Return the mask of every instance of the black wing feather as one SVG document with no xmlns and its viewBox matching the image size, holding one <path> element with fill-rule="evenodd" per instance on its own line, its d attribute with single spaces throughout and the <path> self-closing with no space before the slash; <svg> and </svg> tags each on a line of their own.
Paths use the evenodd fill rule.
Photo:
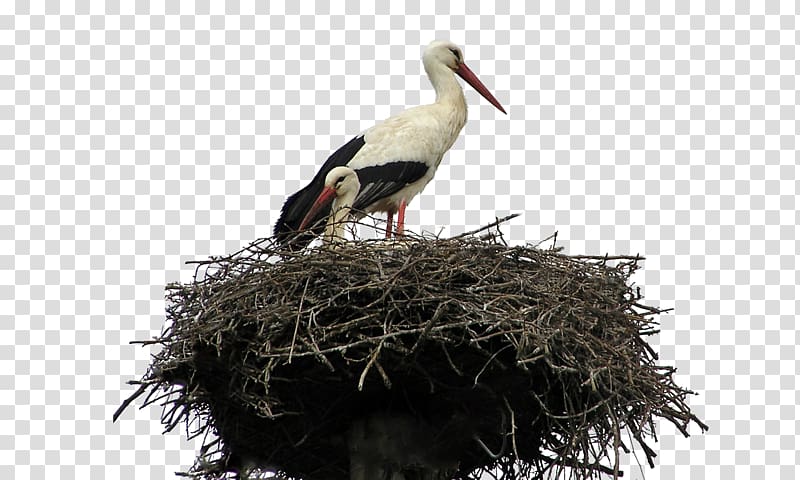
<svg viewBox="0 0 800 480">
<path fill-rule="evenodd" d="M 406 186 L 422 178 L 428 171 L 428 165 L 418 161 L 394 161 L 383 165 L 366 167 L 355 170 L 359 180 L 361 187 L 352 207 L 357 210 L 364 210 L 373 203 L 381 199 L 389 196 L 399 191 Z"/>
<path fill-rule="evenodd" d="M 311 223 L 314 227 L 308 231 L 298 235 L 297 232 L 303 219 L 323 189 L 325 177 L 329 171 L 338 166 L 345 166 L 365 144 L 364 134 L 355 137 L 331 154 L 308 185 L 288 198 L 282 207 L 281 214 L 274 228 L 274 235 L 278 243 L 294 250 L 302 249 L 324 230 L 324 225 L 320 221 L 329 215 L 330 211 L 321 211 Z"/>
</svg>

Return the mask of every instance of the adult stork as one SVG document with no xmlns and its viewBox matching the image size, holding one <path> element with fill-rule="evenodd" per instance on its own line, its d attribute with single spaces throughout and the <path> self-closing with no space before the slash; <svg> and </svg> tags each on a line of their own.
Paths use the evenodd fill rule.
<svg viewBox="0 0 800 480">
<path fill-rule="evenodd" d="M 467 108 L 463 91 L 454 75 L 460 76 L 501 112 L 506 113 L 502 106 L 464 62 L 460 48 L 451 42 L 438 40 L 431 43 L 425 48 L 422 58 L 424 68 L 436 92 L 435 103 L 410 108 L 366 130 L 335 151 L 326 161 L 308 185 L 288 198 L 273 231 L 279 243 L 297 249 L 304 247 L 325 228 L 323 219 L 330 214 L 330 206 L 324 206 L 309 214 L 322 193 L 326 175 L 337 166 L 348 166 L 357 175 L 361 188 L 352 205 L 354 212 L 387 212 L 386 237 L 391 236 L 394 213 L 398 213 L 397 234 L 403 234 L 406 206 L 432 179 L 445 153 L 450 149 L 466 122 Z"/>
</svg>

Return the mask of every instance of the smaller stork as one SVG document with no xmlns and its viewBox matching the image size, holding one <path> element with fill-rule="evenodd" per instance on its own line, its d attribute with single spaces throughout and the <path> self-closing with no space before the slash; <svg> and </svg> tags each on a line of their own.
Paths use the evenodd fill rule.
<svg viewBox="0 0 800 480">
<path fill-rule="evenodd" d="M 322 191 L 311 207 L 301 223 L 300 229 L 302 230 L 308 227 L 321 211 L 332 211 L 328 218 L 323 237 L 324 243 L 341 243 L 344 239 L 344 223 L 351 212 L 352 207 L 360 188 L 360 183 L 356 172 L 348 167 L 340 166 L 334 168 L 326 175 Z"/>
</svg>

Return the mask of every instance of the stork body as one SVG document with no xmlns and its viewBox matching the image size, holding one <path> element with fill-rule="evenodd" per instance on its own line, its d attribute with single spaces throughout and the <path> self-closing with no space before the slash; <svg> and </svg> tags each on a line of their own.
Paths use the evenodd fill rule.
<svg viewBox="0 0 800 480">
<path fill-rule="evenodd" d="M 466 122 L 467 108 L 463 91 L 454 75 L 458 74 L 499 110 L 505 112 L 500 104 L 464 63 L 460 49 L 449 41 L 433 41 L 425 50 L 423 57 L 424 68 L 436 92 L 436 101 L 432 104 L 410 108 L 365 131 L 354 138 L 331 155 L 309 185 L 287 199 L 275 228 L 275 234 L 279 242 L 297 248 L 302 248 L 323 230 L 323 218 L 330 214 L 330 210 L 320 209 L 308 218 L 309 211 L 323 191 L 325 175 L 337 166 L 347 166 L 356 173 L 361 187 L 352 205 L 354 210 L 361 213 L 387 212 L 388 218 L 386 235 L 390 235 L 394 213 L 399 213 L 397 229 L 399 234 L 403 231 L 405 207 L 432 179 L 445 154 L 453 144 Z"/>
</svg>

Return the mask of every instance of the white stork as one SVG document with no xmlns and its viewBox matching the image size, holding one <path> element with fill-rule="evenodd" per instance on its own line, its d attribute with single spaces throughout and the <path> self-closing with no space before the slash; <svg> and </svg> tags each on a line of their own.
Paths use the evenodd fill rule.
<svg viewBox="0 0 800 480">
<path fill-rule="evenodd" d="M 434 41 L 425 48 L 422 59 L 425 70 L 436 92 L 436 101 L 432 104 L 410 108 L 368 129 L 351 140 L 332 154 L 307 186 L 287 199 L 274 229 L 278 242 L 293 248 L 302 248 L 324 229 L 322 220 L 330 214 L 330 208 L 323 205 L 310 216 L 311 209 L 323 192 L 324 182 L 329 172 L 337 166 L 347 166 L 355 172 L 360 183 L 360 190 L 352 205 L 356 213 L 387 212 L 386 236 L 391 236 L 394 213 L 398 213 L 397 234 L 403 233 L 406 204 L 424 189 L 433 177 L 445 153 L 450 149 L 466 122 L 467 108 L 463 92 L 454 75 L 460 76 L 501 112 L 506 113 L 501 105 L 463 61 L 463 55 L 458 46 L 448 41 Z"/>
<path fill-rule="evenodd" d="M 300 229 L 304 230 L 311 221 L 318 216 L 319 212 L 323 210 L 332 210 L 332 214 L 329 215 L 323 238 L 326 243 L 338 243 L 344 240 L 344 223 L 351 211 L 352 206 L 360 189 L 360 182 L 353 169 L 343 166 L 333 167 L 326 176 L 322 192 L 311 207 L 300 225 Z"/>
</svg>

